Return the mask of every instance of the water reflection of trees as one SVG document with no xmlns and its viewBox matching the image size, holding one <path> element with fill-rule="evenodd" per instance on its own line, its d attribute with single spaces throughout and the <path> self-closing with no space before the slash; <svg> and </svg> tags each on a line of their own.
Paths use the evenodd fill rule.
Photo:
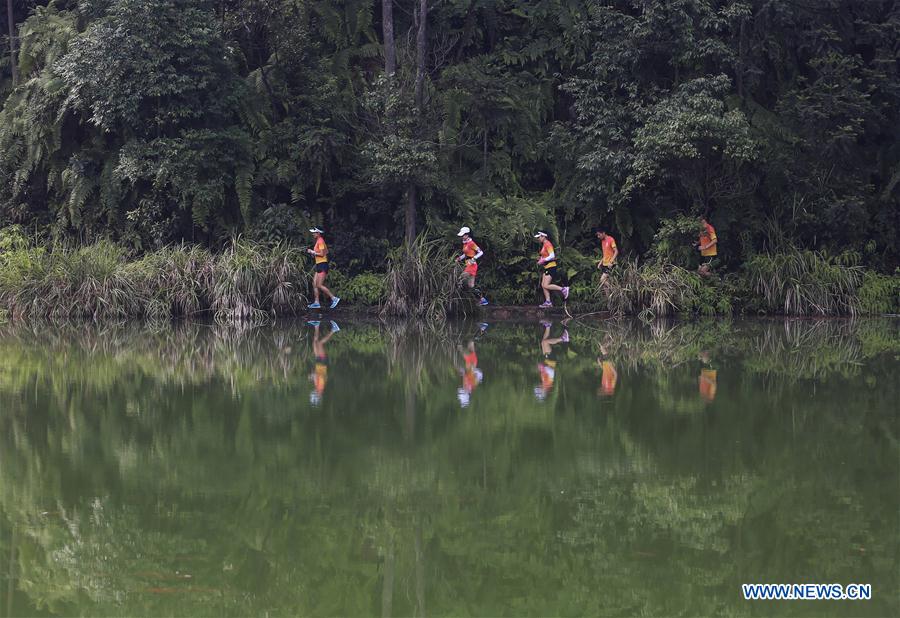
<svg viewBox="0 0 900 618">
<path fill-rule="evenodd" d="M 452 349 L 471 334 L 464 327 L 435 336 L 377 326 L 343 329 L 329 346 L 340 370 L 377 372 L 379 384 L 352 383 L 355 393 L 335 392 L 333 407 L 313 415 L 302 405 L 310 354 L 302 327 L 241 332 L 194 328 L 182 332 L 74 329 L 71 333 L 5 332 L 0 339 L 0 502 L 2 555 L 16 548 L 20 587 L 36 605 L 62 613 L 167 614 L 257 614 L 267 610 L 300 614 L 518 613 L 712 614 L 731 606 L 739 581 L 794 580 L 798 568 L 823 580 L 846 581 L 849 572 L 890 590 L 898 553 L 896 505 L 880 489 L 897 484 L 896 441 L 886 439 L 896 421 L 881 406 L 849 416 L 845 408 L 859 393 L 835 391 L 804 404 L 798 380 L 859 377 L 834 361 L 799 364 L 789 358 L 831 346 L 848 362 L 865 363 L 889 348 L 897 330 L 880 331 L 880 345 L 864 341 L 856 327 L 766 324 L 598 324 L 599 332 L 572 326 L 573 342 L 560 364 L 559 396 L 547 405 L 536 405 L 528 388 L 539 331 L 534 326 L 498 328 L 478 344 L 489 375 L 472 408 L 461 413 L 452 398 Z M 697 396 L 692 378 L 683 385 L 671 375 L 694 365 L 702 350 L 751 372 L 733 396 L 743 398 L 745 417 L 702 407 L 693 416 L 659 414 L 671 402 Z M 597 404 L 594 349 L 602 337 L 623 373 L 615 398 Z M 767 405 L 789 399 L 804 412 L 794 420 Z M 348 414 L 346 406 L 362 393 L 370 410 Z M 883 614 L 896 607 L 886 595 L 870 611 Z M 405 396 L 414 393 L 413 429 L 409 430 Z M 776 394 L 764 387 L 775 377 L 785 386 Z M 882 397 L 896 396 L 896 386 L 883 385 Z"/>
</svg>

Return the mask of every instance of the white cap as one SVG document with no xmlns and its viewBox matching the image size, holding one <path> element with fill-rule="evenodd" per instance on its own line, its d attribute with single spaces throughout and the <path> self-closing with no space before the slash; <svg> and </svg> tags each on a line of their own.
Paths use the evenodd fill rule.
<svg viewBox="0 0 900 618">
<path fill-rule="evenodd" d="M 470 401 L 470 394 L 463 388 L 457 388 L 457 397 L 459 401 L 461 407 L 465 408 L 469 405 Z"/>
<path fill-rule="evenodd" d="M 313 233 L 317 233 L 321 234 L 325 232 L 321 229 L 317 227 L 314 227 L 309 229 L 309 232 Z"/>
<path fill-rule="evenodd" d="M 462 237 L 463 235 L 470 234 L 471 232 L 470 228 L 465 226 L 461 227 L 457 235 L 458 237 Z"/>
<path fill-rule="evenodd" d="M 542 231 L 538 231 L 534 236 L 534 238 L 547 237 L 548 235 L 544 232 Z"/>
</svg>

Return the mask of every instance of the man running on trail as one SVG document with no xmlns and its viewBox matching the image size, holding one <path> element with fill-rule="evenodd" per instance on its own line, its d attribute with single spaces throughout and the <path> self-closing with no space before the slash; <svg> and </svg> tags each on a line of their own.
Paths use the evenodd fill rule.
<svg viewBox="0 0 900 618">
<path fill-rule="evenodd" d="M 305 250 L 315 258 L 315 273 L 313 279 L 313 286 L 314 302 L 307 307 L 311 309 L 317 309 L 321 308 L 320 301 L 320 293 L 324 293 L 327 297 L 331 298 L 330 308 L 334 309 L 340 301 L 340 298 L 334 295 L 324 284 L 329 269 L 328 250 L 324 237 L 324 231 L 315 226 L 308 231 L 314 235 L 315 241 L 314 248 Z"/>
<path fill-rule="evenodd" d="M 701 263 L 698 269 L 698 273 L 703 276 L 710 276 L 715 258 L 717 255 L 717 238 L 715 228 L 703 217 L 701 221 L 699 240 L 696 244 L 700 252 L 701 258 Z"/>
<path fill-rule="evenodd" d="M 462 239 L 462 254 L 456 258 L 457 262 L 461 262 L 465 261 L 466 265 L 463 274 L 463 280 L 465 285 L 471 290 L 475 291 L 480 296 L 479 304 L 483 306 L 488 305 L 488 300 L 475 289 L 475 282 L 478 269 L 477 261 L 484 253 L 471 237 L 471 228 L 463 226 L 456 235 Z"/>
<path fill-rule="evenodd" d="M 618 249 L 615 239 L 603 229 L 596 230 L 596 236 L 601 242 L 602 258 L 597 264 L 598 269 L 602 272 L 600 283 L 601 287 L 606 285 L 609 275 L 615 265 L 618 254 Z"/>
<path fill-rule="evenodd" d="M 548 308 L 553 306 L 550 295 L 550 291 L 559 291 L 562 295 L 564 300 L 567 300 L 569 295 L 569 287 L 562 287 L 553 283 L 554 279 L 558 278 L 557 267 L 557 260 L 553 244 L 550 242 L 547 233 L 540 231 L 533 237 L 542 245 L 537 262 L 543 269 L 541 273 L 541 286 L 545 300 L 545 302 L 539 307 Z"/>
</svg>

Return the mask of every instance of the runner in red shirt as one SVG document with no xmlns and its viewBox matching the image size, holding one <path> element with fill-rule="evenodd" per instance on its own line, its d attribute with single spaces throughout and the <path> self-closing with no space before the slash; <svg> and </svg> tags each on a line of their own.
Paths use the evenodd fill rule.
<svg viewBox="0 0 900 618">
<path fill-rule="evenodd" d="M 471 228 L 463 226 L 456 235 L 461 238 L 463 242 L 462 247 L 462 254 L 456 258 L 458 262 L 465 262 L 465 268 L 463 272 L 463 282 L 469 289 L 475 291 L 479 297 L 479 304 L 483 306 L 488 305 L 488 301 L 479 291 L 475 289 L 475 284 L 478 268 L 477 260 L 483 256 L 483 252 L 471 237 Z"/>
</svg>

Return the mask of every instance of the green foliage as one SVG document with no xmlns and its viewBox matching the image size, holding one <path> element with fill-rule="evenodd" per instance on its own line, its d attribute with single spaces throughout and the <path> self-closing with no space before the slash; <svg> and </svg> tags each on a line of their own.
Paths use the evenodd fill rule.
<svg viewBox="0 0 900 618">
<path fill-rule="evenodd" d="M 858 289 L 863 279 L 862 269 L 854 264 L 856 258 L 847 255 L 835 257 L 816 252 L 794 249 L 779 253 L 757 255 L 750 259 L 745 266 L 751 288 L 759 294 L 763 309 L 788 315 L 854 315 L 860 311 Z"/>
<path fill-rule="evenodd" d="M 864 314 L 900 314 L 900 272 L 896 272 L 892 275 L 884 275 L 872 272 L 866 272 L 858 289 L 859 305 L 860 312 Z"/>
<path fill-rule="evenodd" d="M 82 238 L 95 238 L 112 231 L 141 249 L 189 235 L 194 226 L 203 231 L 235 225 L 242 213 L 249 217 L 252 162 L 249 135 L 239 123 L 239 112 L 246 89 L 228 65 L 224 43 L 218 36 L 211 4 L 194 0 L 115 0 L 92 9 L 89 4 L 70 12 L 51 5 L 31 16 L 23 26 L 23 67 L 33 76 L 7 101 L 0 115 L 0 176 L 11 179 L 0 191 L 0 204 L 17 219 L 21 210 L 49 209 L 45 216 L 57 236 L 76 233 Z M 84 31 L 76 30 L 81 16 L 89 17 Z"/>
<path fill-rule="evenodd" d="M 328 286 L 336 291 L 340 296 L 343 303 L 357 307 L 372 307 L 377 306 L 385 300 L 385 275 L 378 273 L 366 272 L 351 276 L 344 275 L 342 271 L 338 270 L 329 273 Z"/>
<path fill-rule="evenodd" d="M 274 243 L 301 244 L 310 236 L 308 231 L 314 222 L 302 212 L 299 208 L 285 204 L 277 204 L 269 207 L 257 214 L 248 230 L 247 238 L 255 242 L 270 244 Z"/>
<path fill-rule="evenodd" d="M 652 258 L 659 261 L 672 263 L 687 268 L 697 263 L 698 252 L 695 245 L 701 229 L 701 220 L 697 217 L 680 215 L 673 218 L 665 218 L 660 221 L 658 230 L 653 238 L 653 244 L 650 251 Z"/>
</svg>

